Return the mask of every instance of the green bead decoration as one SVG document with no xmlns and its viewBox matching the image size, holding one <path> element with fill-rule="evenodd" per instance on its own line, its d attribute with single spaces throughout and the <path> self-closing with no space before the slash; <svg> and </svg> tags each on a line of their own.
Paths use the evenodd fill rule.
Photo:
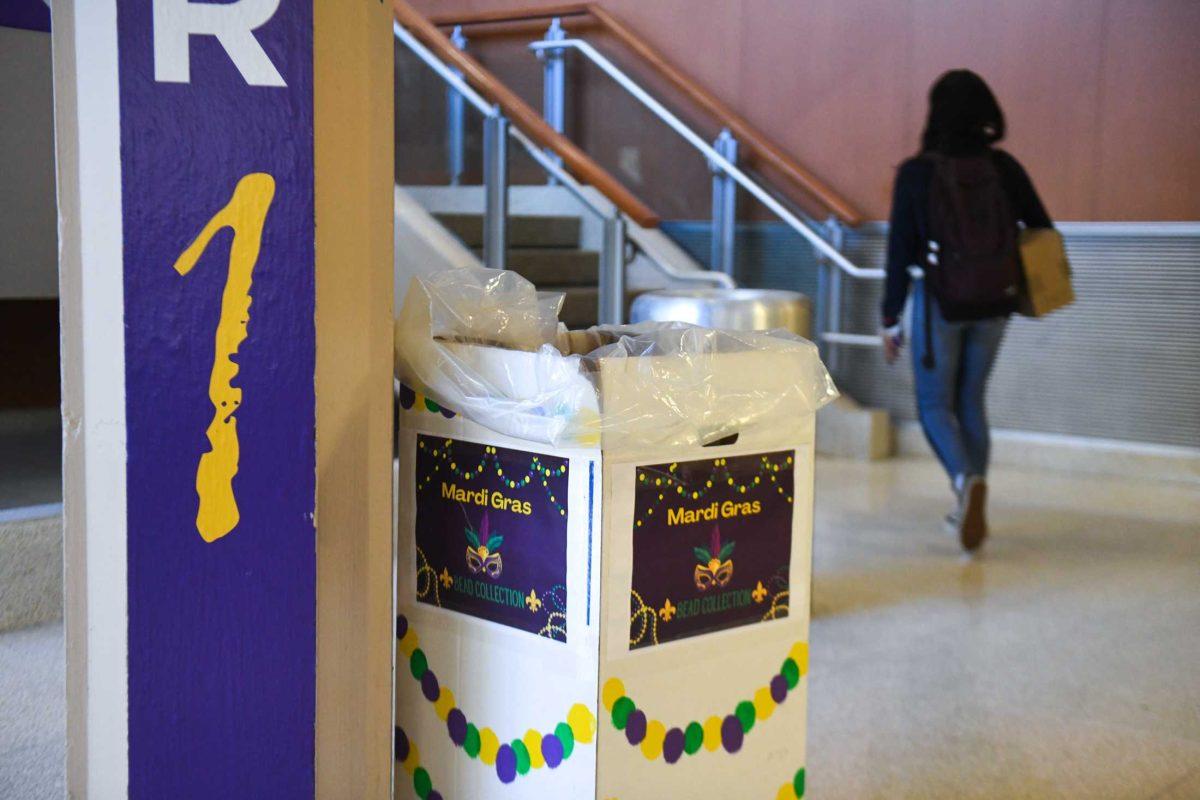
<svg viewBox="0 0 1200 800">
<path fill-rule="evenodd" d="M 437 403 L 427 398 L 426 398 L 424 403 L 427 410 L 433 413 L 437 413 L 440 409 Z"/>
<path fill-rule="evenodd" d="M 614 703 L 612 710 L 612 721 L 615 728 L 619 730 L 624 730 L 630 715 L 636 708 L 634 703 L 628 696 L 623 696 Z"/>
<path fill-rule="evenodd" d="M 573 732 L 569 724 L 565 722 L 560 722 L 556 727 L 554 732 L 556 737 L 562 742 L 563 752 L 563 760 L 568 759 L 573 751 L 575 741 Z"/>
<path fill-rule="evenodd" d="M 425 800 L 432 790 L 432 782 L 429 774 L 423 767 L 417 767 L 413 774 L 413 781 L 415 793 L 421 800 Z"/>
<path fill-rule="evenodd" d="M 684 750 L 687 755 L 692 755 L 699 751 L 703 744 L 704 733 L 703 727 L 700 723 L 693 721 L 686 726 L 685 733 L 685 737 Z"/>
<path fill-rule="evenodd" d="M 516 757 L 516 769 L 518 774 L 523 775 L 527 774 L 531 766 L 530 755 L 523 741 L 518 739 L 513 741 L 510 745 L 513 750 Z"/>
<path fill-rule="evenodd" d="M 411 673 L 414 679 L 420 680 L 428 669 L 427 658 L 421 649 L 417 648 L 413 652 L 410 658 L 410 667 Z"/>
<path fill-rule="evenodd" d="M 481 748 L 481 740 L 479 732 L 476 726 L 472 723 L 468 723 L 463 747 L 468 756 L 473 759 L 477 757 Z"/>
<path fill-rule="evenodd" d="M 741 723 L 744 733 L 749 733 L 755 724 L 756 718 L 756 711 L 752 702 L 746 701 L 742 701 L 735 707 L 735 714 Z"/>
<path fill-rule="evenodd" d="M 781 673 L 787 682 L 789 690 L 794 689 L 798 684 L 800 677 L 799 667 L 793 659 L 789 657 L 784 661 L 781 669 Z"/>
<path fill-rule="evenodd" d="M 797 798 L 803 798 L 805 791 L 805 781 L 806 773 L 805 768 L 800 768 L 795 775 L 792 783 L 793 789 Z"/>
</svg>

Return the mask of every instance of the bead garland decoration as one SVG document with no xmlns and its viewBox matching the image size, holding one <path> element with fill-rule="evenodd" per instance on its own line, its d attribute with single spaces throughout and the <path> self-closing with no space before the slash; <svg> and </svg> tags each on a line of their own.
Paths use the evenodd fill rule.
<svg viewBox="0 0 1200 800">
<path fill-rule="evenodd" d="M 442 794 L 433 788 L 431 777 L 426 769 L 421 766 L 419 753 L 416 745 L 411 742 L 404 730 L 398 725 L 394 729 L 394 758 L 412 778 L 415 795 L 422 800 L 443 800 Z"/>
<path fill-rule="evenodd" d="M 669 764 L 674 764 L 684 755 L 694 755 L 702 747 L 711 752 L 721 748 L 732 755 L 740 750 L 746 737 L 759 721 L 765 721 L 796 687 L 808 668 L 808 646 L 806 642 L 798 642 L 793 645 L 777 674 L 773 676 L 768 685 L 755 691 L 751 700 L 739 701 L 733 712 L 723 717 L 712 716 L 703 722 L 692 721 L 681 727 L 667 727 L 664 723 L 649 718 L 626 693 L 623 682 L 614 676 L 604 683 L 601 693 L 601 701 L 615 729 L 623 732 L 630 746 L 638 746 L 649 761 L 661 757 Z M 798 796 L 802 796 L 803 780 L 801 776 Z"/>
<path fill-rule="evenodd" d="M 660 489 L 656 505 L 646 509 L 645 516 L 635 520 L 635 527 L 640 527 L 671 494 L 693 500 L 703 499 L 711 490 L 715 484 L 724 483 L 735 488 L 738 494 L 744 494 L 773 483 L 775 490 L 791 504 L 793 499 L 778 482 L 776 475 L 782 470 L 790 469 L 795 459 L 790 455 L 780 462 L 773 462 L 765 455 L 760 458 L 759 472 L 745 483 L 738 483 L 728 467 L 727 459 L 721 458 L 714 459 L 711 472 L 704 480 L 689 484 L 676 475 L 677 463 L 671 463 L 666 473 L 644 467 L 637 468 L 637 479 L 639 483 L 654 485 Z"/>
<path fill-rule="evenodd" d="M 805 789 L 805 779 L 806 773 L 805 768 L 801 767 L 795 774 L 790 782 L 781 786 L 774 800 L 803 800 Z M 605 800 L 617 800 L 617 798 L 610 797 Z"/>
<path fill-rule="evenodd" d="M 456 413 L 441 406 L 431 399 L 416 392 L 410 387 L 402 383 L 399 390 L 399 400 L 401 407 L 405 410 L 410 410 L 415 406 L 424 408 L 431 413 L 439 413 L 447 419 L 455 418 Z"/>
<path fill-rule="evenodd" d="M 538 456 L 532 456 L 528 470 L 519 478 L 506 474 L 495 446 L 485 446 L 483 458 L 474 464 L 461 465 L 454 459 L 453 452 L 454 439 L 445 439 L 439 447 L 428 448 L 423 439 L 418 439 L 418 447 L 426 451 L 439 462 L 420 484 L 418 490 L 425 488 L 441 471 L 444 466 L 456 477 L 469 481 L 487 470 L 493 470 L 508 489 L 522 489 L 539 480 L 551 504 L 562 516 L 566 516 L 566 510 L 559 498 L 555 496 L 549 486 L 549 478 L 562 476 L 567 470 L 567 464 L 557 468 L 544 466 Z"/>
<path fill-rule="evenodd" d="M 507 784 L 531 771 L 544 768 L 555 769 L 573 753 L 576 743 L 588 744 L 593 741 L 597 724 L 595 717 L 586 705 L 578 702 L 569 709 L 565 721 L 558 723 L 552 732 L 544 733 L 529 728 L 521 737 L 502 743 L 492 729 L 476 727 L 456 705 L 453 693 L 438 681 L 419 645 L 419 639 L 404 615 L 398 615 L 396 623 L 397 647 L 408 661 L 409 673 L 420 683 L 423 696 L 432 703 L 439 718 L 446 723 L 448 734 L 453 744 L 471 758 L 493 767 L 500 781 Z M 397 749 L 397 760 L 402 760 Z"/>
<path fill-rule="evenodd" d="M 802 800 L 805 794 L 806 774 L 806 770 L 802 767 L 794 775 L 792 781 L 781 786 L 776 796 L 775 800 Z"/>
</svg>

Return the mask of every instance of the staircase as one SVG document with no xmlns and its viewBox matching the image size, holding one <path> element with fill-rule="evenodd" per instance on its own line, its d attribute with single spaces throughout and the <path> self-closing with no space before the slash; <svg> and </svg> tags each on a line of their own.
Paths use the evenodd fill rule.
<svg viewBox="0 0 1200 800">
<path fill-rule="evenodd" d="M 401 177 L 396 188 L 396 299 L 398 308 L 411 276 L 441 268 L 479 265 L 487 237 L 489 261 L 522 274 L 542 290 L 559 290 L 567 297 L 559 319 L 574 328 L 627 319 L 631 293 L 684 285 L 734 286 L 738 193 L 748 194 L 812 246 L 819 259 L 816 337 L 833 363 L 841 347 L 880 346 L 877 335 L 841 331 L 841 278 L 881 280 L 883 270 L 860 268 L 840 250 L 844 226 L 857 226 L 863 216 L 844 198 L 823 183 L 727 105 L 673 65 L 627 25 L 596 3 L 503 13 L 493 11 L 425 17 L 403 0 L 393 0 L 399 67 L 410 54 L 446 86 L 445 144 L 447 185 L 429 181 L 428 139 L 420 139 L 412 151 L 421 162 L 413 184 Z M 620 180 L 578 147 L 566 133 L 567 63 L 586 62 L 624 90 L 702 158 L 712 172 L 712 247 L 708 270 L 661 231 L 661 217 Z M 543 109 L 539 113 L 466 50 L 479 48 L 498 26 L 548 22 L 544 37 L 527 44 L 542 66 Z M 708 139 L 645 89 L 636 78 L 579 35 L 596 26 L 709 119 L 708 134 L 720 130 L 715 140 Z M 823 449 L 876 456 L 890 446 L 887 418 L 846 402 L 823 417 L 842 416 L 846 423 L 825 432 Z M 469 110 L 482 119 L 482 185 L 463 184 Z M 548 175 L 549 182 L 514 184 L 509 173 L 509 143 Z M 484 210 L 488 220 L 505 220 L 504 236 L 494 225 L 484 226 Z M 775 178 L 767 185 L 758 170 L 765 165 Z"/>
<path fill-rule="evenodd" d="M 559 319 L 571 328 L 587 328 L 598 322 L 602 236 L 601 221 L 563 187 L 542 185 L 514 185 L 509 187 L 510 208 L 505 265 L 530 280 L 539 290 L 564 292 L 566 301 Z M 395 195 L 396 308 L 400 308 L 410 278 L 430 270 L 464 266 L 482 266 L 484 193 L 481 186 L 409 186 L 396 186 Z M 635 296 L 643 292 L 679 285 L 710 285 L 723 276 L 708 271 L 659 229 L 644 229 L 631 222 L 627 228 L 628 245 L 625 273 L 625 312 Z"/>
<path fill-rule="evenodd" d="M 599 252 L 581 246 L 581 220 L 577 217 L 561 215 L 515 215 L 509 217 L 507 267 L 530 281 L 542 291 L 564 292 L 566 299 L 559 319 L 571 328 L 587 327 L 596 324 L 596 311 L 598 303 Z M 483 250 L 483 214 L 457 213 L 435 213 L 433 217 L 476 256 L 481 258 Z"/>
</svg>

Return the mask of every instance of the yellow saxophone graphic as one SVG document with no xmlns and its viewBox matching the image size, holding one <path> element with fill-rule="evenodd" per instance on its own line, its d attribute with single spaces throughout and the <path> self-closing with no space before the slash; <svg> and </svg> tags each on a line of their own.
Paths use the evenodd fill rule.
<svg viewBox="0 0 1200 800">
<path fill-rule="evenodd" d="M 214 359 L 209 382 L 209 397 L 215 413 L 206 433 L 212 449 L 200 456 L 196 477 L 196 488 L 199 499 L 196 527 L 203 540 L 210 543 L 228 534 L 239 523 L 240 515 L 232 483 L 239 465 L 239 444 L 235 414 L 242 401 L 242 390 L 231 385 L 240 368 L 232 359 L 247 336 L 251 299 L 252 271 L 258 259 L 265 220 L 275 192 L 275 180 L 266 173 L 251 173 L 240 179 L 227 205 L 214 215 L 195 239 L 175 262 L 174 269 L 182 276 L 190 272 L 216 233 L 227 226 L 234 234 L 230 250 L 227 279 L 223 291 L 220 315 L 216 330 Z"/>
</svg>

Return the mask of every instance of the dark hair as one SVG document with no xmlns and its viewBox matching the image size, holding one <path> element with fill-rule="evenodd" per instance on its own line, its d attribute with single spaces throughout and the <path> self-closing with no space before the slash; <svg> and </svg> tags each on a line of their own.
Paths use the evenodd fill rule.
<svg viewBox="0 0 1200 800">
<path fill-rule="evenodd" d="M 922 152 L 935 151 L 953 154 L 982 150 L 1005 136 L 1005 119 L 996 98 L 984 80 L 974 72 L 963 68 L 945 72 L 933 85 L 929 94 L 929 111 L 921 142 Z"/>
</svg>

